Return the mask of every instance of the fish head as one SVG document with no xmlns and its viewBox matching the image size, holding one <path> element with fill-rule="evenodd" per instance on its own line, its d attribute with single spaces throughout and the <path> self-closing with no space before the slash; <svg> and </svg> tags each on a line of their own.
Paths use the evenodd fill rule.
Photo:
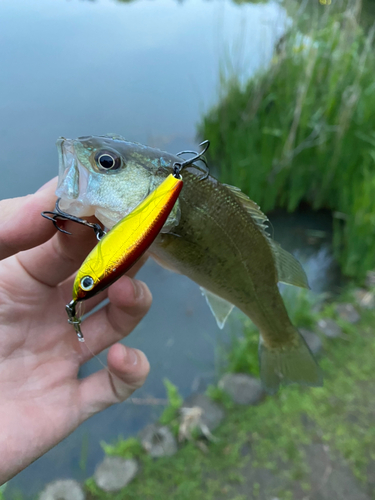
<svg viewBox="0 0 375 500">
<path fill-rule="evenodd" d="M 57 142 L 59 158 L 59 171 L 58 186 L 56 194 L 61 199 L 59 205 L 61 210 L 78 217 L 86 217 L 94 215 L 109 229 L 120 220 L 134 210 L 168 175 L 172 170 L 174 162 L 179 161 L 178 157 L 140 144 L 127 141 L 120 137 L 112 136 L 87 136 L 73 139 L 60 138 Z M 164 233 L 179 222 L 179 206 L 177 202 L 163 229 Z"/>
</svg>

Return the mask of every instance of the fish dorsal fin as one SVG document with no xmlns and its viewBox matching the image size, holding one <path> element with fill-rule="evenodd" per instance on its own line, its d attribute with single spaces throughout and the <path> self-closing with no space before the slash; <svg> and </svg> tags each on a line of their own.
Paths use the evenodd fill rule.
<svg viewBox="0 0 375 500">
<path fill-rule="evenodd" d="M 305 288 L 309 288 L 309 287 L 306 275 L 301 265 L 295 257 L 284 249 L 277 243 L 272 240 L 267 230 L 268 228 L 267 224 L 269 221 L 265 214 L 261 211 L 259 206 L 244 194 L 239 188 L 230 185 L 226 185 L 230 190 L 238 199 L 242 205 L 251 216 L 254 221 L 263 233 L 267 240 L 270 246 L 275 259 L 278 277 L 278 281 L 281 282 Z"/>
<path fill-rule="evenodd" d="M 115 133 L 107 133 L 102 136 L 99 137 L 101 137 L 113 139 L 113 140 L 124 141 L 126 142 L 126 139 L 122 136 Z"/>
<path fill-rule="evenodd" d="M 266 237 L 269 237 L 268 229 L 268 225 L 269 220 L 265 214 L 261 210 L 259 206 L 246 195 L 238 188 L 232 185 L 224 184 L 236 197 L 241 204 L 251 216 L 254 221 L 262 231 Z"/>
<path fill-rule="evenodd" d="M 216 320 L 218 326 L 221 330 L 224 326 L 226 321 L 232 310 L 234 306 L 230 303 L 218 296 L 207 290 L 202 287 L 200 287 L 202 293 L 205 297 L 208 305 Z"/>
<path fill-rule="evenodd" d="M 278 244 L 269 238 L 272 251 L 275 258 L 278 276 L 278 281 L 300 287 L 309 289 L 310 288 L 308 284 L 307 277 L 299 261 L 291 254 L 285 250 Z"/>
</svg>

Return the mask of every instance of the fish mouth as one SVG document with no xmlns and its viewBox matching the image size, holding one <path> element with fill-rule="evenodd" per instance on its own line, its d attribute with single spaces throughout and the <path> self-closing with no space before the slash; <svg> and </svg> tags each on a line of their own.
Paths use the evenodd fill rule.
<svg viewBox="0 0 375 500">
<path fill-rule="evenodd" d="M 62 210 L 72 215 L 80 217 L 94 215 L 96 209 L 89 205 L 86 196 L 89 174 L 86 168 L 79 161 L 76 154 L 74 144 L 75 140 L 67 139 L 62 137 L 57 140 L 56 144 L 58 152 L 59 165 L 58 184 L 56 195 L 61 199 L 59 205 Z"/>
</svg>

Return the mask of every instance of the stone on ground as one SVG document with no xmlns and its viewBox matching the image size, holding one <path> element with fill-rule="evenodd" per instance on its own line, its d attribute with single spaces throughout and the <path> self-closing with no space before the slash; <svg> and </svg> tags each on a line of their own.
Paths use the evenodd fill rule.
<svg viewBox="0 0 375 500">
<path fill-rule="evenodd" d="M 303 337 L 312 353 L 315 355 L 317 355 L 321 352 L 322 348 L 322 342 L 318 335 L 315 333 L 311 331 L 304 328 L 300 328 L 299 331 Z"/>
<path fill-rule="evenodd" d="M 358 289 L 354 291 L 354 296 L 357 303 L 360 308 L 364 309 L 373 309 L 375 306 L 375 298 L 374 293 L 364 289 Z"/>
<path fill-rule="evenodd" d="M 39 496 L 39 500 L 85 500 L 86 496 L 80 484 L 76 481 L 67 479 L 68 480 L 57 480 L 50 483 L 44 489 Z"/>
<path fill-rule="evenodd" d="M 330 338 L 336 338 L 342 336 L 343 333 L 341 328 L 340 327 L 333 319 L 329 318 L 323 318 L 318 321 L 318 326 L 321 332 L 326 336 Z"/>
<path fill-rule="evenodd" d="M 346 321 L 352 324 L 354 324 L 360 321 L 360 316 L 359 314 L 353 305 L 349 303 L 344 303 L 342 304 L 337 304 L 335 309 L 338 315 L 341 319 Z"/>
<path fill-rule="evenodd" d="M 367 288 L 371 288 L 370 289 L 375 287 L 375 271 L 369 271 L 366 274 L 365 285 Z"/>
<path fill-rule="evenodd" d="M 201 420 L 208 428 L 211 431 L 218 427 L 224 418 L 225 414 L 223 409 L 204 394 L 193 394 L 187 398 L 183 404 L 183 407 L 189 408 L 198 407 L 202 408 L 203 412 Z"/>
<path fill-rule="evenodd" d="M 171 431 L 167 426 L 163 426 L 156 424 L 150 424 L 140 432 L 139 436 L 143 447 L 148 454 L 153 457 L 172 456 L 177 452 L 177 442 Z"/>
<path fill-rule="evenodd" d="M 218 385 L 222 389 L 230 396 L 234 403 L 244 405 L 253 405 L 258 403 L 263 398 L 265 394 L 259 379 L 250 376 L 246 374 L 234 374 L 228 373 L 223 376 Z"/>
<path fill-rule="evenodd" d="M 126 486 L 135 476 L 137 474 L 139 467 L 137 461 L 133 459 L 124 459 L 120 457 L 105 457 L 102 463 L 98 465 L 95 471 L 94 476 L 95 481 L 98 486 L 105 491 L 110 492 L 119 490 Z"/>
</svg>

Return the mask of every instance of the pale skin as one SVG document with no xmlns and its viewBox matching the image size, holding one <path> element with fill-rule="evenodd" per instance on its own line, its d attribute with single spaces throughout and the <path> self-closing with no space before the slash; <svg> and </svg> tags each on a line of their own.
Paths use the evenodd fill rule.
<svg viewBox="0 0 375 500">
<path fill-rule="evenodd" d="M 64 223 L 64 229 L 74 232 L 72 236 L 57 233 L 52 224 L 40 216 L 41 211 L 53 209 L 56 198 L 53 194 L 57 184 L 55 178 L 35 194 L 20 198 L 0 201 L 0 476 L 0 485 L 7 481 L 66 437 L 89 417 L 115 403 L 124 401 L 144 383 L 149 371 L 147 357 L 140 351 L 126 347 L 118 342 L 132 331 L 149 309 L 152 299 L 150 291 L 145 284 L 132 278 L 141 265 L 134 268 L 106 291 L 86 302 L 85 312 L 89 311 L 107 296 L 111 302 L 81 324 L 86 343 L 79 343 L 72 326 L 67 323 L 65 306 L 71 298 L 74 273 L 96 242 L 94 234 L 88 229 L 73 223 Z M 110 372 L 104 369 L 84 379 L 77 380 L 78 368 L 92 357 L 85 344 L 96 354 L 109 347 L 107 361 Z"/>
</svg>

